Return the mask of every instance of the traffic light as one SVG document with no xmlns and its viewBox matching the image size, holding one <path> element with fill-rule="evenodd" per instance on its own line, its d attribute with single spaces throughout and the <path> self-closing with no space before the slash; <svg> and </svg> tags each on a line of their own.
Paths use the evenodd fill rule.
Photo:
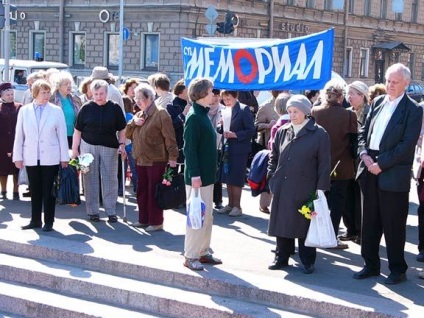
<svg viewBox="0 0 424 318">
<path fill-rule="evenodd" d="M 3 29 L 5 26 L 6 19 L 5 14 L 5 7 L 4 5 L 0 5 L 0 29 Z M 10 25 L 14 25 L 17 24 L 16 18 L 12 18 L 12 13 L 14 13 L 17 11 L 17 7 L 13 5 L 9 5 L 10 9 L 10 17 L 9 21 Z M 16 17 L 16 13 L 14 16 Z"/>
<path fill-rule="evenodd" d="M 17 23 L 16 15 L 17 7 L 14 5 L 9 5 L 10 7 L 10 25 L 16 25 Z"/>
<path fill-rule="evenodd" d="M 237 18 L 237 17 L 233 12 L 229 11 L 227 11 L 225 15 L 225 22 L 221 22 L 217 23 L 217 31 L 220 33 L 225 34 L 229 34 L 233 32 L 234 30 L 234 23 Z"/>
<path fill-rule="evenodd" d="M 3 5 L 0 5 L 0 29 L 3 29 L 5 25 L 5 9 Z"/>
</svg>

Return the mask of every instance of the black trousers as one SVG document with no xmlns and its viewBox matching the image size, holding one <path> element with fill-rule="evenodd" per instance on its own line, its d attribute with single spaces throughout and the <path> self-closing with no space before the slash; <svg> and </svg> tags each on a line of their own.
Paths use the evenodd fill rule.
<svg viewBox="0 0 424 318">
<path fill-rule="evenodd" d="M 349 182 L 347 189 L 346 205 L 345 212 L 343 215 L 343 221 L 347 229 L 347 235 L 360 235 L 361 231 L 362 216 L 361 197 L 359 183 L 355 180 L 351 179 Z"/>
<path fill-rule="evenodd" d="M 329 208 L 331 212 L 330 214 L 336 237 L 337 237 L 340 223 L 343 214 L 345 214 L 346 206 L 347 191 L 350 180 L 335 180 L 331 182 L 331 186 L 330 191 L 328 195 L 328 202 Z"/>
<path fill-rule="evenodd" d="M 419 252 L 424 251 L 424 195 L 419 196 L 421 192 L 424 192 L 424 168 L 419 178 L 417 188 L 419 200 L 419 204 L 417 212 L 418 216 L 418 248 Z"/>
<path fill-rule="evenodd" d="M 360 183 L 363 201 L 363 217 L 361 247 L 361 254 L 365 261 L 365 265 L 372 270 L 380 270 L 380 265 L 379 248 L 382 235 L 384 234 L 386 245 L 387 255 L 390 271 L 394 273 L 405 273 L 408 267 L 404 257 L 404 250 L 406 238 L 406 223 L 408 214 L 409 196 L 409 192 L 402 192 L 384 191 L 379 189 L 379 177 L 364 170 L 360 178 Z"/>
<path fill-rule="evenodd" d="M 54 223 L 55 212 L 56 198 L 52 196 L 52 190 L 54 179 L 58 173 L 59 165 L 45 166 L 41 166 L 38 162 L 38 166 L 26 166 L 27 170 L 29 182 L 31 185 L 31 223 L 42 223 L 41 216 L 43 208 L 44 206 L 44 223 L 51 225 Z"/>
<path fill-rule="evenodd" d="M 304 245 L 305 239 L 298 238 L 299 251 L 299 255 L 302 265 L 314 265 L 316 258 L 316 248 L 312 247 L 308 247 Z M 294 249 L 295 240 L 294 238 L 276 237 L 277 241 L 277 248 L 278 256 L 288 260 L 290 256 Z"/>
</svg>

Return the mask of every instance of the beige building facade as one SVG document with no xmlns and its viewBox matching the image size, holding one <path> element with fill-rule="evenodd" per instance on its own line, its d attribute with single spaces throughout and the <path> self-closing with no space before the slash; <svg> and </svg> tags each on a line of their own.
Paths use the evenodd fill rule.
<svg viewBox="0 0 424 318">
<path fill-rule="evenodd" d="M 369 84 L 384 81 L 384 70 L 393 62 L 401 62 L 410 67 L 414 81 L 420 82 L 424 81 L 424 2 L 417 0 L 404 0 L 403 13 L 393 13 L 392 0 L 341 0 L 346 5 L 340 10 L 335 10 L 336 0 L 125 0 L 123 17 L 124 35 L 122 57 L 119 45 L 120 33 L 120 0 L 10 0 L 18 9 L 16 13 L 16 24 L 10 28 L 10 56 L 19 59 L 33 59 L 35 55 L 47 60 L 67 63 L 75 76 L 84 76 L 90 74 L 93 67 L 100 65 L 106 66 L 117 76 L 119 69 L 119 62 L 122 58 L 122 75 L 144 77 L 154 72 L 165 72 L 174 81 L 182 76 L 183 71 L 180 41 L 181 37 L 195 38 L 209 35 L 207 29 L 219 22 L 224 22 L 227 10 L 232 12 L 237 16 L 232 21 L 236 29 L 230 34 L 213 33 L 214 37 L 277 38 L 286 39 L 315 33 L 331 28 L 335 28 L 335 40 L 332 69 L 342 75 L 347 81 L 361 80 Z M 218 11 L 218 17 L 211 22 L 204 14 L 211 4 Z M 4 56 L 4 34 L 1 34 L 1 57 Z"/>
</svg>

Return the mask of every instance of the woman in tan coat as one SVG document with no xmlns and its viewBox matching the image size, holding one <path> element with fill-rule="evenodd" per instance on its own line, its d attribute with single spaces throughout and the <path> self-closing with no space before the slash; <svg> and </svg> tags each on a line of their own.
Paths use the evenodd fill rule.
<svg viewBox="0 0 424 318">
<path fill-rule="evenodd" d="M 137 200 L 139 211 L 139 221 L 133 226 L 143 228 L 147 231 L 157 231 L 163 229 L 163 211 L 158 206 L 154 197 L 156 185 L 162 181 L 162 177 L 168 164 L 172 167 L 176 167 L 176 162 L 178 155 L 178 149 L 175 138 L 175 134 L 171 118 L 165 108 L 157 106 L 154 101 L 155 93 L 152 87 L 144 83 L 140 83 L 135 89 L 135 100 L 141 111 L 134 115 L 134 117 L 127 125 L 126 137 L 132 140 L 133 146 L 133 155 L 136 161 L 137 179 Z"/>
</svg>

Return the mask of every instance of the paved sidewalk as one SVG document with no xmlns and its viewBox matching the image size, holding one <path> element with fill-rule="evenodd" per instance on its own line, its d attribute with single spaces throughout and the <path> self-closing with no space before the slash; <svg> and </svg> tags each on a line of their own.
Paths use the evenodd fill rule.
<svg viewBox="0 0 424 318">
<path fill-rule="evenodd" d="M 349 241 L 349 250 L 318 250 L 315 272 L 311 275 L 303 275 L 297 253 L 290 261 L 291 266 L 282 271 L 271 271 L 266 268 L 274 258 L 271 251 L 275 246 L 275 239 L 266 235 L 268 215 L 259 212 L 259 198 L 252 198 L 249 189 L 245 187 L 242 197 L 243 217 L 233 218 L 215 213 L 212 244 L 216 256 L 222 259 L 224 264 L 213 267 L 207 266 L 204 272 L 193 272 L 182 266 L 185 225 L 184 209 L 165 211 L 164 231 L 149 234 L 140 229 L 133 228 L 129 224 L 137 221 L 134 197 L 127 198 L 127 211 L 128 225 L 120 218 L 119 223 L 109 224 L 105 215 L 101 214 L 101 223 L 92 223 L 87 220 L 83 203 L 80 207 L 58 206 L 54 231 L 47 233 L 40 231 L 22 231 L 20 227 L 28 223 L 30 216 L 29 198 L 22 201 L 0 200 L 0 239 L 40 245 L 47 245 L 60 239 L 68 245 L 59 247 L 72 250 L 74 241 L 79 253 L 132 263 L 194 276 L 218 280 L 225 284 L 254 287 L 295 297 L 305 304 L 303 309 L 313 312 L 317 302 L 322 302 L 322 306 L 333 306 L 340 317 L 348 317 L 349 311 L 342 308 L 355 308 L 370 312 L 379 312 L 381 316 L 410 317 L 421 317 L 424 309 L 424 280 L 418 279 L 418 274 L 423 268 L 424 264 L 416 261 L 417 247 L 417 223 L 416 206 L 417 199 L 413 188 L 410 201 L 410 214 L 408 220 L 406 255 L 409 267 L 407 282 L 400 285 L 390 286 L 383 285 L 388 272 L 385 249 L 382 247 L 382 276 L 360 281 L 352 279 L 353 272 L 361 269 L 363 264 L 359 245 Z M 122 217 L 123 207 L 121 197 L 117 208 L 118 214 Z M 308 299 L 314 300 L 314 305 L 308 306 Z"/>
</svg>

